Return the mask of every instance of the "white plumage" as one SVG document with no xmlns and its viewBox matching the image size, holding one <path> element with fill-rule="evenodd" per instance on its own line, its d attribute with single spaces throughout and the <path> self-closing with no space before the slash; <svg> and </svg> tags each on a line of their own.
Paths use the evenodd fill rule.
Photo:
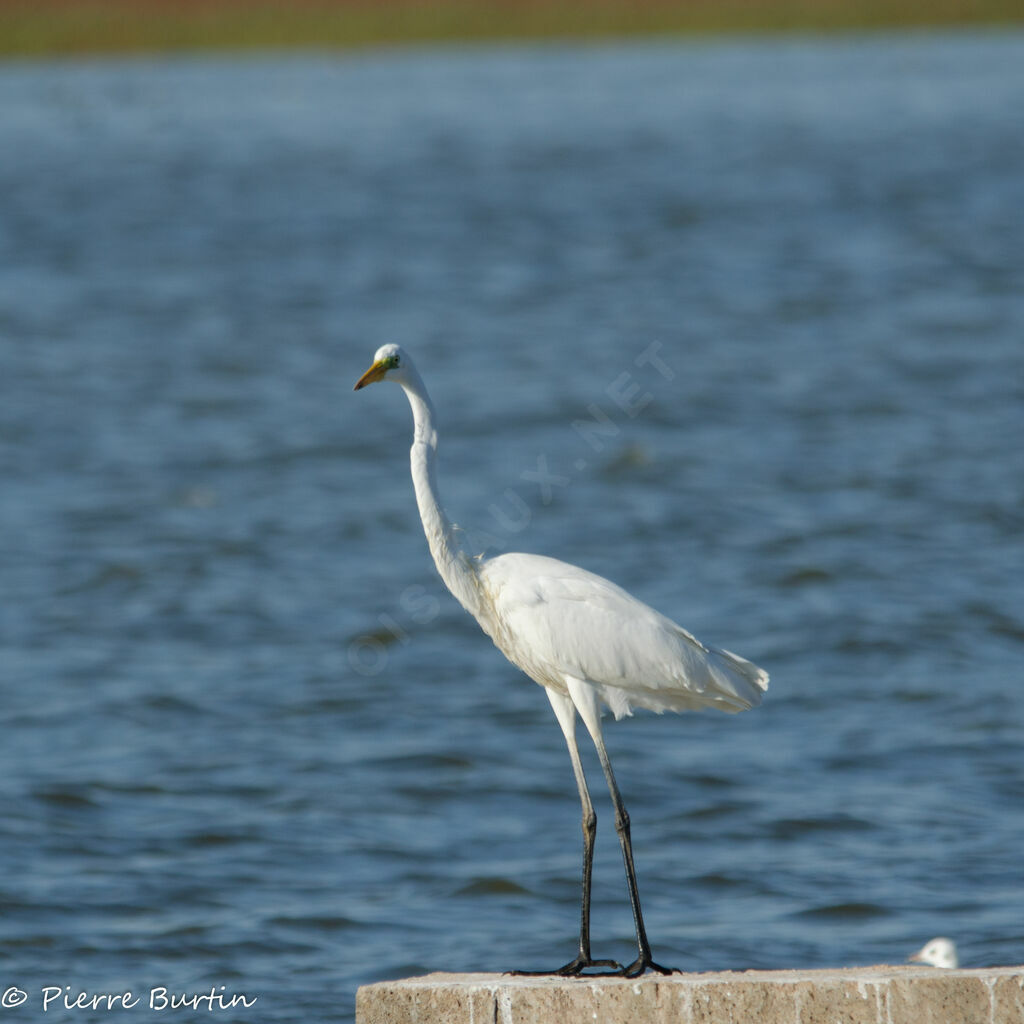
<svg viewBox="0 0 1024 1024">
<path fill-rule="evenodd" d="M 907 960 L 943 969 L 956 969 L 959 965 L 957 950 L 954 941 L 946 937 L 936 937 L 929 941 L 917 952 L 911 955 Z"/>
<path fill-rule="evenodd" d="M 484 560 L 466 551 L 439 501 L 435 465 L 437 438 L 430 398 L 409 356 L 398 345 L 385 345 L 376 352 L 373 364 L 355 385 L 357 390 L 377 380 L 391 380 L 403 386 L 414 415 L 414 438 L 409 457 L 417 502 L 431 554 L 445 584 L 511 662 L 544 687 L 566 739 L 582 805 L 584 840 L 580 940 L 577 957 L 553 973 L 577 975 L 589 968 L 606 967 L 617 973 L 635 977 L 646 969 L 669 973 L 652 959 L 637 892 L 628 818 L 612 771 L 601 733 L 600 705 L 603 701 L 619 719 L 639 706 L 656 712 L 712 708 L 735 713 L 758 705 L 768 685 L 768 673 L 733 653 L 705 645 L 684 629 L 605 578 L 552 558 L 515 552 Z M 591 869 L 596 821 L 575 739 L 575 719 L 578 712 L 594 741 L 613 801 L 637 936 L 638 956 L 630 966 L 591 958 L 589 927 Z"/>
<path fill-rule="evenodd" d="M 656 712 L 695 710 L 712 706 L 733 713 L 758 705 L 768 681 L 767 672 L 729 652 L 705 646 L 686 630 L 603 577 L 555 559 L 538 555 L 511 553 L 483 561 L 478 573 L 491 610 L 492 622 L 481 623 L 505 655 L 536 682 L 565 693 L 565 675 L 581 678 L 593 687 L 618 720 L 638 706 Z"/>
</svg>

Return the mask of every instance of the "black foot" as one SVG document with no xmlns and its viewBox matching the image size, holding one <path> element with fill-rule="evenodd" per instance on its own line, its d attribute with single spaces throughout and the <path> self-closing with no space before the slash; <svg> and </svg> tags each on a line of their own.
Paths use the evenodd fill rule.
<svg viewBox="0 0 1024 1024">
<path fill-rule="evenodd" d="M 649 954 L 639 956 L 632 964 L 621 969 L 618 973 L 625 977 L 631 978 L 641 976 L 647 969 L 663 975 L 669 975 L 675 973 L 682 973 L 679 969 L 663 967 L 652 960 Z"/>
<path fill-rule="evenodd" d="M 517 976 L 580 976 L 591 968 L 610 968 L 611 970 L 603 972 L 597 972 L 615 975 L 620 974 L 625 970 L 620 963 L 614 960 L 584 958 L 580 955 L 561 967 L 554 970 L 540 970 L 536 971 L 526 970 L 514 970 L 505 973 Z"/>
</svg>

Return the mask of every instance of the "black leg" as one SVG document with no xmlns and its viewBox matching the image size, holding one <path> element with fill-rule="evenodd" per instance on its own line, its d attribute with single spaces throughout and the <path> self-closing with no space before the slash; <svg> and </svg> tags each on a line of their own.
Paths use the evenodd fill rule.
<svg viewBox="0 0 1024 1024">
<path fill-rule="evenodd" d="M 581 923 L 578 955 L 553 973 L 564 976 L 574 976 L 579 975 L 589 968 L 604 967 L 621 970 L 621 965 L 615 960 L 594 960 L 591 955 L 590 944 L 590 908 L 594 842 L 596 835 L 597 817 L 592 807 L 587 792 L 584 804 L 582 827 L 584 840 L 581 897 Z M 586 792 L 585 780 L 582 792 Z"/>
<path fill-rule="evenodd" d="M 584 681 L 567 677 L 566 682 L 570 696 L 593 739 L 614 805 L 616 830 L 619 836 L 625 868 L 638 948 L 638 956 L 634 962 L 616 972 L 628 977 L 637 977 L 648 969 L 664 974 L 677 973 L 676 969 L 665 968 L 653 961 L 644 925 L 638 891 L 630 837 L 630 821 L 617 785 L 601 732 L 599 700 L 595 688 Z"/>
<path fill-rule="evenodd" d="M 638 945 L 638 955 L 635 961 L 620 971 L 626 978 L 639 976 L 649 969 L 662 974 L 678 973 L 677 969 L 664 967 L 653 961 L 641 910 L 631 843 L 630 820 L 621 797 L 601 735 L 597 733 L 595 741 L 614 805 L 616 830 L 619 835 Z"/>
<path fill-rule="evenodd" d="M 596 836 L 597 819 L 588 790 L 575 738 L 575 709 L 569 697 L 547 690 L 548 695 L 566 739 L 582 806 L 583 856 L 581 891 L 581 911 L 579 944 L 577 956 L 571 961 L 552 971 L 513 971 L 508 973 L 519 975 L 550 975 L 577 976 L 592 968 L 609 968 L 608 973 L 619 973 L 624 969 L 617 961 L 604 959 L 596 960 L 592 958 L 590 947 L 590 912 L 594 841 Z"/>
</svg>

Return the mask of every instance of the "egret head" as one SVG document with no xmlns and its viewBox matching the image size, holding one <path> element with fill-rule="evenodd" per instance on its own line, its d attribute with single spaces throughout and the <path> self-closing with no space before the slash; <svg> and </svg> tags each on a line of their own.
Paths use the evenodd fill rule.
<svg viewBox="0 0 1024 1024">
<path fill-rule="evenodd" d="M 930 941 L 920 950 L 908 958 L 911 962 L 916 962 L 940 968 L 953 969 L 958 968 L 958 959 L 956 947 L 953 941 L 945 937 L 938 937 Z"/>
<path fill-rule="evenodd" d="M 372 365 L 354 385 L 354 390 L 358 390 L 374 382 L 387 379 L 400 384 L 406 377 L 407 373 L 412 371 L 412 364 L 404 350 L 398 344 L 386 344 L 376 351 Z"/>
</svg>

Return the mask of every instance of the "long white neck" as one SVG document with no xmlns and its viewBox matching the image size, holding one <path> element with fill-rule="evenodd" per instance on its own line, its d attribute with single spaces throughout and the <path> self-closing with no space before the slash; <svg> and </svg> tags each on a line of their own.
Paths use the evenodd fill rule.
<svg viewBox="0 0 1024 1024">
<path fill-rule="evenodd" d="M 410 403 L 414 418 L 414 439 L 410 452 L 411 472 L 418 506 L 429 548 L 438 571 L 448 589 L 466 610 L 478 618 L 481 604 L 478 576 L 473 559 L 460 545 L 455 528 L 441 507 L 436 478 L 436 458 L 437 434 L 433 418 L 434 410 L 425 386 L 415 371 L 407 372 L 407 379 L 402 381 L 402 386 Z"/>
</svg>

